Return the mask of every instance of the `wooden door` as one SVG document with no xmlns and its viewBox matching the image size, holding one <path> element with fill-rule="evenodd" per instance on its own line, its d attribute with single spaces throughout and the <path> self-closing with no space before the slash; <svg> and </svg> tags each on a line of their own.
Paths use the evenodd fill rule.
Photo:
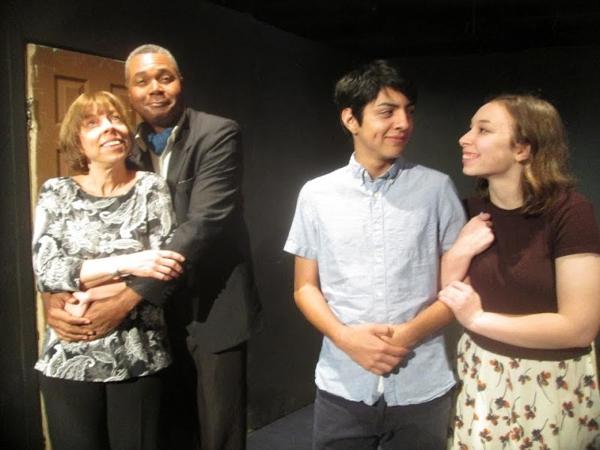
<svg viewBox="0 0 600 450">
<path fill-rule="evenodd" d="M 42 183 L 51 177 L 70 175 L 67 164 L 58 149 L 58 135 L 61 122 L 69 106 L 80 93 L 101 90 L 109 91 L 121 98 L 128 107 L 127 91 L 124 81 L 124 62 L 117 60 L 86 54 L 32 44 L 27 44 L 27 69 L 28 139 L 30 168 L 31 207 L 34 212 L 38 191 Z M 45 326 L 41 299 L 38 295 L 37 304 L 38 345 L 42 345 Z M 138 121 L 134 112 L 129 108 L 130 118 L 132 125 Z M 44 433 L 47 438 L 46 424 L 44 422 Z M 46 448 L 49 449 L 49 441 L 46 437 Z"/>
</svg>

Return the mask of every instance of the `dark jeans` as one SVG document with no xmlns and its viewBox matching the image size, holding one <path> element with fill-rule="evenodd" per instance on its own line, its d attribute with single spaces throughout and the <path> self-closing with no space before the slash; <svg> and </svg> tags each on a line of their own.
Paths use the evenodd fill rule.
<svg viewBox="0 0 600 450">
<path fill-rule="evenodd" d="M 161 426 L 159 419 L 163 382 L 161 373 L 118 382 L 90 382 L 76 381 L 40 376 L 40 385 L 46 408 L 50 439 L 54 450 L 155 450 L 159 448 Z"/>
<path fill-rule="evenodd" d="M 321 390 L 317 389 L 314 411 L 313 450 L 375 450 L 379 448 L 383 450 L 441 450 L 446 448 L 448 427 L 452 396 L 450 392 L 427 403 L 403 406 L 388 406 L 382 396 L 375 405 L 369 406 L 362 402 L 350 401 Z"/>
</svg>

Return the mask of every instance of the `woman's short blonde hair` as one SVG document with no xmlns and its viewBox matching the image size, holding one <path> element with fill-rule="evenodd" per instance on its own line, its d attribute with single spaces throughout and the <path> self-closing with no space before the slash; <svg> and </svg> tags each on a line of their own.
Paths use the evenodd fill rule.
<svg viewBox="0 0 600 450">
<path fill-rule="evenodd" d="M 81 127 L 85 118 L 91 114 L 100 114 L 114 111 L 120 115 L 131 136 L 132 129 L 128 121 L 127 111 L 121 100 L 112 93 L 105 91 L 99 91 L 91 93 L 83 93 L 71 104 L 61 124 L 59 135 L 59 149 L 64 154 L 71 169 L 78 172 L 88 172 L 88 159 L 83 155 L 80 138 Z"/>
</svg>

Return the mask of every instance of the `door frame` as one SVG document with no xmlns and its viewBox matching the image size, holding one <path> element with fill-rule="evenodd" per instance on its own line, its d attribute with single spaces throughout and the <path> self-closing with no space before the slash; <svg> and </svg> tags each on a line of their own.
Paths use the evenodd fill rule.
<svg viewBox="0 0 600 450">
<path fill-rule="evenodd" d="M 2 305 L 0 312 L 0 382 L 2 388 L 0 392 L 0 444 L 1 448 L 40 449 L 45 445 L 42 432 L 38 377 L 33 365 L 37 357 L 37 339 L 35 313 L 35 296 L 31 263 L 31 224 L 29 174 L 29 159 L 27 150 L 27 127 L 25 93 L 25 39 L 16 21 L 11 20 L 12 13 L 0 19 L 0 58 L 6 65 L 6 76 L 0 77 L 0 126 L 5 132 L 4 139 L 0 140 L 0 188 L 2 192 L 0 203 L 3 218 L 0 222 L 1 250 L 0 287 Z"/>
</svg>

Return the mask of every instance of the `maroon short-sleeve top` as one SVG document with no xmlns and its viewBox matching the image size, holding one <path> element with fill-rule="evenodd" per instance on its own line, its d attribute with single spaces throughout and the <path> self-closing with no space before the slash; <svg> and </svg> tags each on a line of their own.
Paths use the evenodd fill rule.
<svg viewBox="0 0 600 450">
<path fill-rule="evenodd" d="M 528 314 L 557 311 L 557 301 L 555 277 L 555 259 L 562 256 L 583 253 L 600 253 L 600 235 L 591 203 L 581 194 L 569 191 L 563 195 L 554 207 L 544 213 L 536 215 L 526 215 L 521 209 L 505 210 L 497 207 L 487 199 L 471 198 L 466 201 L 468 216 L 472 217 L 481 212 L 490 212 L 495 239 L 491 247 L 473 259 L 469 271 L 470 283 L 480 295 L 484 311 L 512 314 Z M 477 344 L 491 351 L 511 357 L 545 360 L 558 360 L 576 357 L 590 351 L 590 347 L 554 350 L 532 349 L 510 345 L 469 332 Z"/>
</svg>

